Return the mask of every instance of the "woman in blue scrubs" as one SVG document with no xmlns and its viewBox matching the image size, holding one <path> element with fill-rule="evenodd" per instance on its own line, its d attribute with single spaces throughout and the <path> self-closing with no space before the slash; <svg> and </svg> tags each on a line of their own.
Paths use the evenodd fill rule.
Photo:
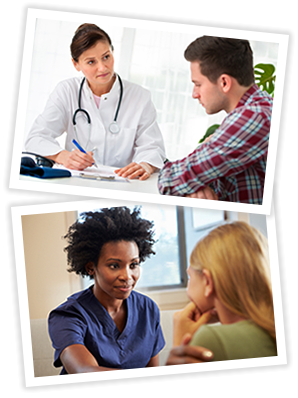
<svg viewBox="0 0 298 398">
<path fill-rule="evenodd" d="M 133 290 L 140 276 L 140 264 L 154 252 L 152 248 L 154 243 L 153 234 L 153 223 L 140 217 L 140 209 L 136 208 L 131 211 L 125 207 L 117 207 L 83 214 L 83 218 L 72 225 L 65 237 L 69 243 L 66 248 L 69 271 L 94 279 L 94 284 L 89 288 L 71 296 L 62 304 L 49 314 L 49 332 L 55 352 L 54 367 L 63 367 L 61 374 L 79 373 L 158 366 L 158 355 L 165 343 L 160 324 L 160 316 L 158 307 L 151 299 Z"/>
</svg>

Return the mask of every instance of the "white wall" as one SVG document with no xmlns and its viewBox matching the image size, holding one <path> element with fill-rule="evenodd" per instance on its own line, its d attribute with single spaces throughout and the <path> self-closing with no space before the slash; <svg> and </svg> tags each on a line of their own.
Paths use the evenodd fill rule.
<svg viewBox="0 0 298 398">
<path fill-rule="evenodd" d="M 152 99 L 157 111 L 158 122 L 165 140 L 167 157 L 171 160 L 181 158 L 193 151 L 209 126 L 215 123 L 220 123 L 225 115 L 224 111 L 214 115 L 208 116 L 198 102 L 192 98 L 192 87 L 189 64 L 184 58 L 184 50 L 197 37 L 190 33 L 170 32 L 164 32 L 137 28 L 133 29 L 129 27 L 102 23 L 100 16 L 95 22 L 109 34 L 114 45 L 115 69 L 123 78 L 139 84 L 151 91 Z M 25 138 L 34 120 L 44 108 L 47 98 L 58 82 L 78 74 L 72 64 L 70 53 L 70 44 L 75 31 L 80 24 L 88 21 L 73 22 L 38 19 L 36 25 L 27 108 L 27 116 L 24 134 Z M 277 64 L 278 50 L 278 44 L 258 41 L 250 41 L 254 54 L 254 64 L 261 62 Z"/>
</svg>

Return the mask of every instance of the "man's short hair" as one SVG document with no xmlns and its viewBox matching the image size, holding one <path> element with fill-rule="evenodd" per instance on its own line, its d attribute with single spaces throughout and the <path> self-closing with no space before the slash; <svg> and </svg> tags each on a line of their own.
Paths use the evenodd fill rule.
<svg viewBox="0 0 298 398">
<path fill-rule="evenodd" d="M 227 74 L 237 79 L 238 83 L 243 86 L 249 86 L 254 83 L 253 54 L 248 40 L 244 40 L 209 36 L 202 36 L 191 43 L 184 52 L 185 59 L 191 62 L 199 62 L 201 73 L 209 79 L 212 83 L 216 83 L 217 79 L 223 74 Z"/>
</svg>

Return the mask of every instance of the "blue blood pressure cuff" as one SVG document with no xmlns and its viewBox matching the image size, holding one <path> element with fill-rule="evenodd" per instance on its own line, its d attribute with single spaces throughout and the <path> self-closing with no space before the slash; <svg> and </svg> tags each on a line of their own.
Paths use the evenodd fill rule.
<svg viewBox="0 0 298 398">
<path fill-rule="evenodd" d="M 23 156 L 21 160 L 20 174 L 34 177 L 46 179 L 47 178 L 59 178 L 70 177 L 71 175 L 70 171 L 66 170 L 57 169 L 50 167 L 42 167 L 37 164 L 36 163 L 32 158 L 32 157 L 27 156 Z"/>
</svg>

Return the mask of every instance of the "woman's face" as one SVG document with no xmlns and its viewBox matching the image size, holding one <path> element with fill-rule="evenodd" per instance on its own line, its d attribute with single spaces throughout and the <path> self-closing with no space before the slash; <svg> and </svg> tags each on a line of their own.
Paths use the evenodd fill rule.
<svg viewBox="0 0 298 398">
<path fill-rule="evenodd" d="M 112 83 L 113 85 L 114 71 L 114 59 L 112 50 L 108 42 L 104 41 L 98 41 L 94 46 L 88 49 L 81 54 L 77 62 L 73 60 L 73 63 L 77 71 L 82 71 L 88 82 L 91 89 L 96 95 L 97 90 L 102 90 L 106 92 L 110 90 Z M 109 90 L 105 91 L 108 87 Z"/>
<path fill-rule="evenodd" d="M 94 295 L 101 301 L 104 299 L 118 299 L 123 300 L 127 298 L 136 284 L 140 276 L 139 251 L 137 244 L 133 241 L 120 241 L 116 242 L 109 242 L 103 245 L 98 262 L 96 267 L 93 267 L 94 284 Z"/>
</svg>

